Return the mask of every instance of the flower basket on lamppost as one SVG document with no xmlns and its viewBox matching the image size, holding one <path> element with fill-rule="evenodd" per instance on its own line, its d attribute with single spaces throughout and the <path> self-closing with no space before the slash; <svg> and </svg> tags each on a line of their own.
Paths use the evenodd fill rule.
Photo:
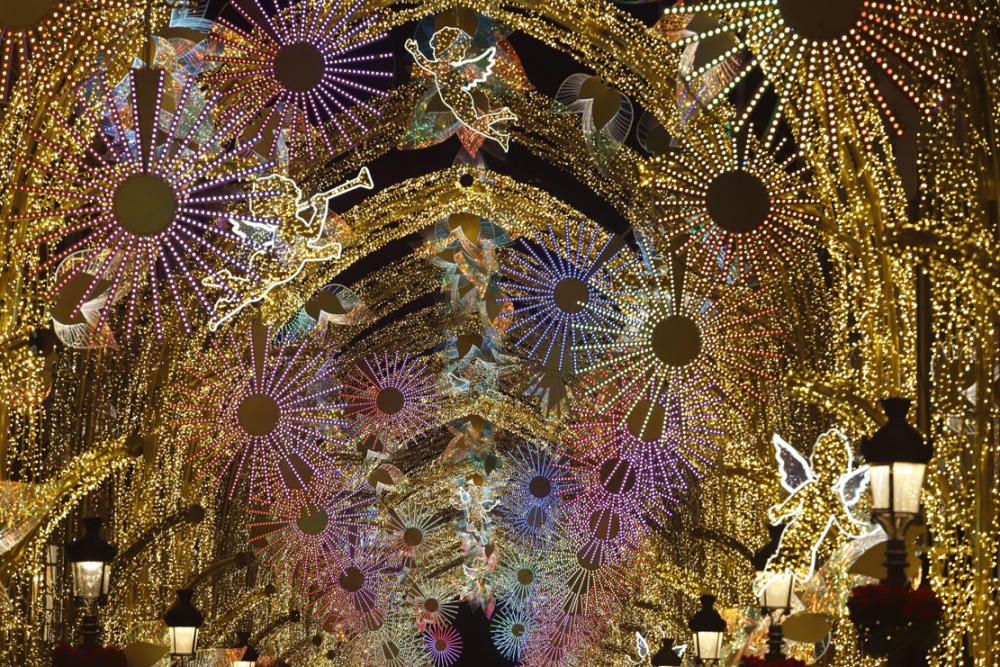
<svg viewBox="0 0 1000 667">
<path fill-rule="evenodd" d="M 920 515 L 920 500 L 926 467 L 932 455 L 932 448 L 906 419 L 910 404 L 908 399 L 893 398 L 882 401 L 888 420 L 871 438 L 862 440 L 861 450 L 870 467 L 870 479 L 873 518 L 886 531 L 886 576 L 880 583 L 857 587 L 853 590 L 847 603 L 850 617 L 857 630 L 862 651 L 871 657 L 888 657 L 890 665 L 918 665 L 925 660 L 926 653 L 937 641 L 942 604 L 927 584 L 914 590 L 906 572 L 907 556 L 905 532 Z"/>
</svg>

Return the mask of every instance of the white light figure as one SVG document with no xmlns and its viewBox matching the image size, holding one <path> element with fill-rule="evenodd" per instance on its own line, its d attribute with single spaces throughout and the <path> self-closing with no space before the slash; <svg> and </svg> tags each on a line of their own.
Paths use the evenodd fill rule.
<svg viewBox="0 0 1000 667">
<path fill-rule="evenodd" d="M 500 144 L 506 152 L 509 148 L 510 132 L 493 126 L 498 123 L 516 121 L 518 117 L 506 106 L 494 111 L 479 112 L 471 91 L 491 77 L 496 60 L 496 47 L 490 47 L 474 58 L 467 58 L 472 36 L 459 28 L 448 26 L 437 31 L 429 40 L 435 59 L 428 59 L 420 50 L 417 42 L 411 38 L 406 41 L 405 46 L 419 67 L 433 76 L 441 100 L 460 122 L 473 131 Z"/>
<path fill-rule="evenodd" d="M 295 214 L 290 220 L 278 214 L 270 217 L 283 220 L 278 226 L 240 222 L 234 225 L 233 232 L 246 238 L 257 239 L 262 247 L 249 258 L 249 277 L 234 276 L 227 270 L 219 272 L 221 280 L 206 278 L 203 282 L 204 286 L 219 289 L 226 284 L 238 290 L 237 294 L 225 294 L 217 300 L 209 327 L 213 332 L 223 323 L 233 317 L 250 304 L 261 301 L 274 289 L 289 282 L 299 275 L 306 264 L 340 259 L 343 245 L 334 238 L 334 231 L 328 224 L 330 201 L 356 189 L 372 189 L 374 185 L 368 168 L 363 166 L 357 177 L 326 191 L 318 193 L 303 201 L 301 190 L 293 179 L 274 174 L 254 181 L 253 188 L 254 192 L 279 191 L 278 197 L 250 199 L 250 209 L 255 217 L 267 219 L 269 213 L 257 210 L 261 204 L 273 207 L 294 198 Z"/>
<path fill-rule="evenodd" d="M 812 576 L 819 560 L 825 560 L 835 549 L 829 534 L 834 527 L 842 535 L 854 540 L 872 531 L 868 523 L 855 518 L 852 508 L 858 503 L 868 482 L 868 466 L 853 468 L 853 456 L 848 439 L 840 430 L 833 429 L 819 436 L 809 461 L 778 435 L 774 433 L 773 442 L 781 476 L 781 486 L 790 493 L 786 499 L 768 510 L 768 518 L 773 525 L 787 523 L 775 554 L 768 561 L 765 573 L 793 572 L 798 580 L 804 583 Z"/>
</svg>

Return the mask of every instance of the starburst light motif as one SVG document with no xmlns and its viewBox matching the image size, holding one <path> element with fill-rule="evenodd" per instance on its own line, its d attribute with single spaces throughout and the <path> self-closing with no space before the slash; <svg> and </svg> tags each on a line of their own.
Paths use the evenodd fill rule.
<svg viewBox="0 0 1000 667">
<path fill-rule="evenodd" d="M 369 449 L 377 451 L 393 451 L 414 442 L 418 435 L 434 425 L 434 405 L 440 394 L 437 380 L 428 364 L 421 358 L 409 354 L 385 351 L 368 357 L 358 362 L 344 381 L 341 406 L 352 437 Z"/>
<path fill-rule="evenodd" d="M 503 657 L 512 662 L 520 662 L 525 653 L 526 646 L 531 635 L 532 621 L 531 615 L 519 606 L 504 606 L 496 613 L 491 621 L 491 636 L 494 646 Z"/>
<path fill-rule="evenodd" d="M 431 625 L 422 632 L 425 648 L 429 654 L 435 667 L 449 667 L 457 662 L 462 655 L 463 645 L 461 635 L 453 625 Z"/>
<path fill-rule="evenodd" d="M 363 3 L 338 0 L 332 2 L 269 0 L 234 0 L 228 4 L 236 15 L 223 14 L 212 37 L 224 46 L 223 54 L 209 57 L 222 66 L 204 77 L 209 87 L 225 92 L 225 103 L 231 108 L 248 107 L 252 112 L 245 122 L 273 132 L 265 150 L 274 156 L 283 142 L 292 157 L 302 151 L 312 160 L 320 147 L 329 152 L 335 149 L 332 133 L 336 131 L 349 144 L 357 134 L 368 131 L 363 116 L 378 114 L 370 99 L 384 96 L 393 76 L 393 55 L 383 42 L 385 35 L 365 36 L 378 18 L 374 13 L 358 12 Z"/>
<path fill-rule="evenodd" d="M 696 92 L 702 73 L 747 51 L 751 54 L 734 73 L 729 85 L 704 102 L 710 110 L 726 99 L 737 84 L 747 81 L 756 66 L 762 70 L 767 80 L 750 95 L 750 102 L 740 122 L 746 122 L 772 85 L 781 100 L 804 109 L 812 125 L 825 128 L 836 146 L 840 115 L 862 118 L 868 108 L 877 108 L 898 133 L 903 129 L 879 83 L 886 79 L 925 114 L 938 107 L 950 87 L 955 73 L 952 59 L 965 57 L 967 52 L 958 45 L 976 17 L 963 13 L 954 0 L 763 0 L 696 0 L 665 9 L 666 14 L 687 14 L 706 12 L 721 18 L 720 26 L 673 41 L 677 49 L 725 33 L 736 37 L 729 48 L 686 74 Z"/>
<path fill-rule="evenodd" d="M 504 310 L 498 317 L 511 320 L 505 334 L 514 339 L 514 345 L 524 350 L 546 368 L 572 373 L 595 360 L 591 345 L 607 338 L 604 328 L 612 324 L 599 307 L 610 308 L 613 289 L 607 270 L 618 267 L 621 256 L 622 240 L 610 237 L 596 227 L 587 232 L 584 227 L 566 224 L 561 235 L 551 225 L 545 233 L 538 232 L 533 242 L 521 241 L 516 251 L 507 252 L 501 270 L 500 288 L 507 295 L 497 301 L 511 304 L 512 308 Z"/>
<path fill-rule="evenodd" d="M 36 139 L 60 157 L 59 161 L 46 164 L 29 161 L 39 178 L 22 189 L 29 194 L 58 198 L 64 203 L 57 208 L 20 214 L 13 219 L 32 221 L 44 230 L 24 245 L 59 244 L 38 267 L 39 272 L 82 250 L 90 251 L 89 259 L 77 262 L 75 269 L 64 273 L 53 291 L 60 292 L 83 270 L 99 278 L 79 298 L 82 307 L 102 280 L 111 284 L 110 293 L 129 287 L 124 330 L 128 337 L 136 326 L 140 304 L 148 304 L 158 336 L 162 336 L 162 303 L 169 294 L 186 331 L 194 327 L 184 294 L 189 292 L 208 315 L 214 313 L 213 301 L 203 292 L 202 279 L 210 276 L 225 292 L 233 291 L 224 275 L 252 273 L 245 260 L 249 253 L 264 247 L 231 230 L 239 225 L 276 226 L 280 221 L 239 212 L 253 197 L 270 197 L 275 193 L 265 190 L 251 193 L 246 180 L 269 169 L 268 163 L 242 160 L 245 144 L 228 142 L 241 116 L 237 113 L 221 126 L 211 126 L 215 97 L 203 105 L 194 101 L 195 79 L 187 78 L 175 102 L 176 110 L 169 115 L 164 105 L 165 77 L 163 70 L 135 69 L 128 74 L 130 105 L 121 113 L 102 77 L 96 83 L 107 117 L 97 117 L 91 104 L 83 104 L 83 111 L 100 131 L 95 145 L 84 139 L 67 123 L 74 144 L 88 147 L 84 156 L 68 144 L 62 145 L 32 131 Z M 94 329 L 100 330 L 112 310 L 106 307 Z M 171 117 L 165 125 L 158 119 Z"/>
<path fill-rule="evenodd" d="M 623 400 L 656 400 L 675 383 L 684 383 L 699 377 L 708 379 L 736 409 L 746 412 L 749 408 L 746 396 L 758 403 L 765 400 L 759 385 L 775 381 L 777 363 L 783 356 L 775 347 L 775 339 L 782 331 L 766 322 L 777 307 L 759 304 L 767 292 L 736 285 L 725 285 L 686 270 L 682 257 L 674 257 L 673 267 L 660 267 L 644 242 L 642 267 L 636 272 L 614 274 L 613 278 L 622 293 L 612 308 L 600 305 L 587 305 L 613 324 L 594 327 L 596 331 L 614 336 L 614 340 L 584 346 L 598 353 L 599 359 L 586 370 L 592 379 L 588 390 L 601 396 L 601 405 L 606 407 Z"/>
<path fill-rule="evenodd" d="M 193 450 L 188 460 L 197 476 L 211 478 L 218 487 L 226 487 L 230 498 L 245 484 L 251 499 L 273 500 L 291 488 L 305 488 L 310 478 L 333 465 L 327 449 L 339 443 L 335 429 L 339 424 L 329 404 L 338 390 L 333 378 L 334 368 L 329 362 L 329 352 L 317 346 L 272 344 L 269 329 L 255 325 L 248 333 L 248 343 L 243 345 L 233 332 L 216 340 L 211 351 L 198 356 L 197 361 L 184 368 L 187 378 L 175 405 L 179 415 L 173 424 L 181 435 L 180 445 Z"/>
<path fill-rule="evenodd" d="M 502 517 L 499 523 L 511 537 L 514 548 L 531 550 L 542 547 L 554 536 L 559 524 L 563 490 L 567 482 L 568 470 L 568 460 L 557 450 L 533 443 L 526 443 L 503 455 L 495 490 L 500 500 L 496 513 Z"/>
<path fill-rule="evenodd" d="M 374 536 L 366 535 L 356 544 L 351 545 L 342 553 L 337 566 L 327 571 L 328 581 L 313 595 L 312 602 L 317 612 L 328 619 L 336 619 L 348 632 L 370 632 L 381 628 L 385 623 L 390 610 L 396 605 L 401 592 L 399 567 L 395 564 L 392 552 L 384 542 Z"/>
<path fill-rule="evenodd" d="M 320 581 L 327 569 L 335 567 L 341 552 L 365 530 L 371 526 L 375 516 L 374 495 L 363 479 L 345 477 L 338 473 L 324 473 L 313 476 L 304 489 L 293 489 L 267 506 L 249 508 L 250 543 L 254 546 L 262 563 L 290 573 L 293 579 L 303 582 L 315 583 Z"/>
<path fill-rule="evenodd" d="M 688 132 L 680 155 L 658 157 L 646 171 L 644 182 L 656 189 L 656 204 L 660 213 L 658 221 L 669 243 L 688 251 L 695 264 L 720 267 L 724 275 L 745 281 L 765 279 L 787 267 L 792 268 L 815 256 L 817 232 L 821 219 L 817 214 L 818 201 L 810 190 L 807 180 L 808 171 L 796 153 L 787 151 L 787 142 L 783 138 L 770 148 L 752 137 L 734 135 L 726 128 L 713 124 Z"/>
</svg>

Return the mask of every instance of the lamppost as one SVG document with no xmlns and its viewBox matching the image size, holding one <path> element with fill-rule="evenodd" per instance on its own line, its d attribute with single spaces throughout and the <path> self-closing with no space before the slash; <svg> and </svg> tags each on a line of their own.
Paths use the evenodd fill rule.
<svg viewBox="0 0 1000 667">
<path fill-rule="evenodd" d="M 906 530 L 920 514 L 920 500 L 926 467 L 932 455 L 932 446 L 925 442 L 918 431 L 908 423 L 906 418 L 911 401 L 903 398 L 891 398 L 881 401 L 889 420 L 870 438 L 862 438 L 861 451 L 870 468 L 870 487 L 872 498 L 872 516 L 888 534 L 885 566 L 888 574 L 883 584 L 902 589 L 910 585 L 906 570 L 907 565 Z"/>
<path fill-rule="evenodd" d="M 678 667 L 682 665 L 682 661 L 679 655 L 675 651 L 673 645 L 673 640 L 670 638 L 663 638 L 661 647 L 657 653 L 652 656 L 651 663 L 654 667 Z"/>
<path fill-rule="evenodd" d="M 769 650 L 765 657 L 767 661 L 785 659 L 782 651 L 783 643 L 783 633 L 781 623 L 783 617 L 791 611 L 791 599 L 793 591 L 794 577 L 793 572 L 787 571 L 774 575 L 766 584 L 760 596 L 761 608 L 770 621 L 768 636 L 768 644 Z"/>
<path fill-rule="evenodd" d="M 699 664 L 720 664 L 724 634 L 727 626 L 724 620 L 713 607 L 716 598 L 712 595 L 704 594 L 700 598 L 701 608 L 689 621 L 688 626 L 693 635 L 694 655 Z"/>
<path fill-rule="evenodd" d="M 164 615 L 164 621 L 169 630 L 171 646 L 170 655 L 177 657 L 189 657 L 196 655 L 199 630 L 204 623 L 204 615 L 193 605 L 192 598 L 194 593 L 194 589 L 178 589 L 176 601 Z"/>
<path fill-rule="evenodd" d="M 109 589 L 111 564 L 117 553 L 117 548 L 100 537 L 101 518 L 97 517 L 83 518 L 84 535 L 65 546 L 66 560 L 72 567 L 73 597 L 86 604 L 86 613 L 82 622 L 83 643 L 86 648 L 99 645 L 100 628 L 96 611 L 97 603 L 105 600 Z"/>
</svg>

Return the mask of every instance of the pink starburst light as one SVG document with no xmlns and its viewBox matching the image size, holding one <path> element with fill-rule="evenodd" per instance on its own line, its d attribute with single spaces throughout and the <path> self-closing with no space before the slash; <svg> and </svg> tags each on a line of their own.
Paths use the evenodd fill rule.
<svg viewBox="0 0 1000 667">
<path fill-rule="evenodd" d="M 246 107 L 252 110 L 251 120 L 257 127 L 269 129 L 273 133 L 266 149 L 273 156 L 283 141 L 293 155 L 304 149 L 310 160 L 315 157 L 318 141 L 329 153 L 335 149 L 331 133 L 334 127 L 349 145 L 354 133 L 367 131 L 363 117 L 378 114 L 368 100 L 383 96 L 393 77 L 392 53 L 382 45 L 385 34 L 369 35 L 378 15 L 368 12 L 359 12 L 362 2 L 316 2 L 311 0 L 289 3 L 279 0 L 231 0 L 229 6 L 236 14 L 231 18 L 223 14 L 212 37 L 224 47 L 222 55 L 210 57 L 222 66 L 204 78 L 210 87 L 225 92 L 227 104 L 233 108 Z"/>
<path fill-rule="evenodd" d="M 181 416 L 173 423 L 182 435 L 181 444 L 194 450 L 188 460 L 199 477 L 210 477 L 233 497 L 242 484 L 246 486 L 251 498 L 271 500 L 293 488 L 305 488 L 311 476 L 332 466 L 327 448 L 339 442 L 336 437 L 338 423 L 328 402 L 337 391 L 327 349 L 307 345 L 272 345 L 268 328 L 256 326 L 250 330 L 248 345 L 242 345 L 232 333 L 218 340 L 210 352 L 202 355 L 185 369 L 188 379 L 177 407 Z"/>
<path fill-rule="evenodd" d="M 385 352 L 361 360 L 352 370 L 344 382 L 342 408 L 352 436 L 364 447 L 377 451 L 391 451 L 412 444 L 420 433 L 434 426 L 434 404 L 440 395 L 436 378 L 426 362 L 412 355 Z"/>
<path fill-rule="evenodd" d="M 422 632 L 425 647 L 436 667 L 449 667 L 457 662 L 462 655 L 463 645 L 461 635 L 453 625 L 432 625 Z"/>
<path fill-rule="evenodd" d="M 305 489 L 294 489 L 268 506 L 252 507 L 248 510 L 254 520 L 249 523 L 250 539 L 263 563 L 271 565 L 290 573 L 293 578 L 304 583 L 319 583 L 327 569 L 335 566 L 339 554 L 347 550 L 348 545 L 372 524 L 375 515 L 374 495 L 363 479 L 346 478 L 339 474 L 325 472 L 312 476 Z"/>
<path fill-rule="evenodd" d="M 161 305 L 169 293 L 186 331 L 192 330 L 189 294 L 210 316 L 214 311 L 213 299 L 203 291 L 205 277 L 235 297 L 230 276 L 253 277 L 245 257 L 263 247 L 232 230 L 244 226 L 275 226 L 280 222 L 237 211 L 253 198 L 274 196 L 272 191 L 251 192 L 245 181 L 271 167 L 267 164 L 240 159 L 246 145 L 227 143 L 241 118 L 238 113 L 216 128 L 211 123 L 216 97 L 202 105 L 197 99 L 193 78 L 185 81 L 170 113 L 163 104 L 165 74 L 162 70 L 138 69 L 129 72 L 130 106 L 120 111 L 102 76 L 95 84 L 107 117 L 99 118 L 85 99 L 81 110 L 100 131 L 94 145 L 73 130 L 74 122 L 65 122 L 71 140 L 63 144 L 29 130 L 37 140 L 60 158 L 46 163 L 25 159 L 38 177 L 21 189 L 40 198 L 61 200 L 60 206 L 20 214 L 12 219 L 31 221 L 46 230 L 23 244 L 30 247 L 58 243 L 36 270 L 42 271 L 83 250 L 89 254 L 71 271 L 65 272 L 53 289 L 58 294 L 83 271 L 98 278 L 80 297 L 77 309 L 89 300 L 102 280 L 111 284 L 111 294 L 126 289 L 125 332 L 128 337 L 136 326 L 138 306 L 149 304 L 158 338 L 162 336 Z M 100 330 L 112 309 L 104 308 L 95 329 Z M 87 146 L 81 156 L 75 146 Z"/>
<path fill-rule="evenodd" d="M 390 549 L 381 540 L 366 535 L 356 544 L 352 545 L 339 557 L 337 567 L 328 570 L 326 583 L 314 595 L 312 602 L 319 614 L 342 625 L 348 632 L 371 632 L 383 626 L 390 612 L 399 601 L 401 572 Z"/>
</svg>

